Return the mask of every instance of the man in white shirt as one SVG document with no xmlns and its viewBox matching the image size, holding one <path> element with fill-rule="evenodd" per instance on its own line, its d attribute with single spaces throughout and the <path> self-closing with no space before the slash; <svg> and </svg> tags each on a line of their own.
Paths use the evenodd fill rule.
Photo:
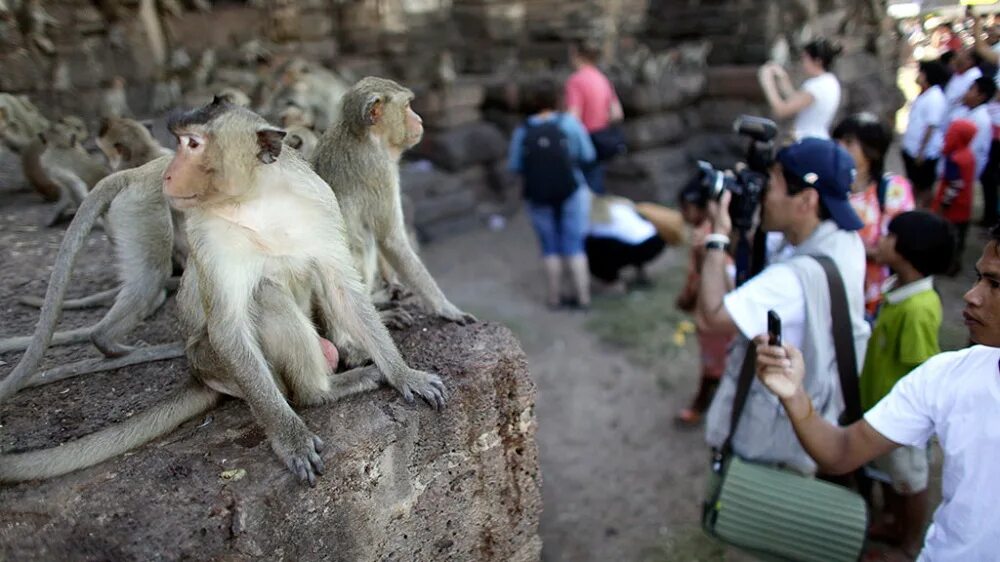
<svg viewBox="0 0 1000 562">
<path fill-rule="evenodd" d="M 1000 465 L 1000 229 L 994 228 L 976 267 L 978 279 L 964 297 L 966 305 L 963 315 L 972 341 L 979 345 L 959 351 L 938 354 L 903 378 L 886 397 L 865 414 L 864 419 L 842 428 L 818 416 L 802 384 L 805 371 L 801 353 L 789 344 L 779 348 L 767 345 L 767 336 L 758 336 L 757 375 L 766 387 L 779 398 L 800 442 L 825 473 L 845 474 L 903 445 L 912 446 L 923 445 L 936 434 L 945 456 L 942 483 L 943 500 L 935 513 L 917 562 L 959 562 L 997 560 L 1000 553 L 1000 517 L 996 516 L 1000 485 L 997 476 Z"/>
<path fill-rule="evenodd" d="M 970 49 L 962 49 L 956 52 L 950 63 L 953 73 L 944 90 L 945 96 L 948 103 L 948 113 L 944 124 L 950 123 L 955 117 L 954 112 L 961 110 L 963 99 L 972 83 L 978 78 L 982 76 L 982 72 L 974 63 Z"/>
<path fill-rule="evenodd" d="M 714 233 L 707 237 L 696 312 L 699 325 L 709 332 L 739 332 L 728 354 L 727 367 L 706 418 L 706 440 L 710 446 L 720 447 L 727 437 L 739 371 L 750 340 L 766 328 L 768 310 L 774 310 L 781 316 L 785 339 L 805 348 L 809 364 L 822 365 L 807 381 L 810 396 L 816 400 L 823 415 L 836 420 L 843 410 L 829 311 L 829 290 L 822 267 L 810 255 L 825 255 L 833 259 L 846 288 L 857 357 L 862 359 L 870 329 L 864 318 L 864 298 L 865 248 L 856 231 L 863 225 L 847 199 L 855 175 L 854 162 L 845 150 L 829 139 L 806 138 L 778 152 L 762 203 L 762 229 L 783 234 L 790 251 L 776 249 L 771 255 L 776 262 L 738 288 L 727 294 L 725 241 L 731 228 L 727 192 L 721 202 L 708 205 Z M 791 425 L 781 412 L 776 399 L 756 383 L 751 388 L 733 444 L 734 452 L 745 459 L 780 463 L 804 473 L 813 473 L 816 466 L 795 440 Z"/>
</svg>

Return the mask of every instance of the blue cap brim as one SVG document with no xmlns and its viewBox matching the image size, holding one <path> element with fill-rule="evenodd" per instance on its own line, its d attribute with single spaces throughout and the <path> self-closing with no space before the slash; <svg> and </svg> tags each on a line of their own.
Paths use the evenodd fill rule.
<svg viewBox="0 0 1000 562">
<path fill-rule="evenodd" d="M 823 203 L 840 229 L 844 230 L 853 231 L 859 230 L 865 225 L 855 211 L 849 200 L 820 195 Z"/>
</svg>

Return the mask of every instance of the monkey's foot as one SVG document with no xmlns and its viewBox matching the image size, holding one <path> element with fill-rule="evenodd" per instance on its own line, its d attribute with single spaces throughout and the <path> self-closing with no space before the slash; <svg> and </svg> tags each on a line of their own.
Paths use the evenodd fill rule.
<svg viewBox="0 0 1000 562">
<path fill-rule="evenodd" d="M 130 353 L 136 349 L 135 347 L 122 344 L 112 339 L 95 334 L 90 337 L 92 342 L 105 357 L 110 359 L 122 357 Z"/>
<path fill-rule="evenodd" d="M 401 306 L 392 306 L 394 307 L 378 311 L 382 322 L 387 328 L 395 330 L 401 330 L 412 324 L 417 319 L 412 311 L 405 307 Z"/>
<path fill-rule="evenodd" d="M 435 312 L 438 316 L 461 325 L 466 325 L 477 322 L 477 319 L 473 315 L 466 313 L 449 303 L 448 303 Z"/>
<path fill-rule="evenodd" d="M 403 396 L 408 403 L 414 403 L 414 393 L 438 411 L 443 408 L 447 398 L 445 386 L 437 375 L 409 368 L 400 379 L 390 382 Z"/>
<path fill-rule="evenodd" d="M 307 429 L 301 421 L 296 418 L 296 426 L 290 431 L 276 435 L 271 439 L 272 449 L 301 483 L 308 483 L 311 487 L 315 487 L 317 475 L 322 475 L 325 469 L 324 463 L 320 455 L 324 447 L 322 440 Z"/>
</svg>

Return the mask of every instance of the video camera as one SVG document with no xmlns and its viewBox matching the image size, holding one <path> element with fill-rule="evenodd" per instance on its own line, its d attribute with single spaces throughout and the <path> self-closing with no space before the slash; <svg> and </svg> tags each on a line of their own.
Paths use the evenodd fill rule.
<svg viewBox="0 0 1000 562">
<path fill-rule="evenodd" d="M 774 161 L 775 153 L 775 138 L 778 132 L 777 125 L 767 118 L 743 115 L 736 119 L 733 128 L 737 134 L 749 137 L 750 141 L 747 151 L 745 166 L 735 172 L 716 170 L 710 163 L 698 160 L 703 200 L 719 200 L 725 191 L 731 192 L 732 196 L 729 207 L 729 212 L 734 228 L 743 233 L 749 231 L 753 226 L 754 215 L 767 183 L 768 170 Z"/>
</svg>

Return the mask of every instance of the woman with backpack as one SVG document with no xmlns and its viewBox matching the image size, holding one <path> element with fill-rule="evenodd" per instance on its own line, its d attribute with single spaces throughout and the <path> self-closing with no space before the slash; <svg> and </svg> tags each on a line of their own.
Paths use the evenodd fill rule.
<svg viewBox="0 0 1000 562">
<path fill-rule="evenodd" d="M 586 309 L 590 304 L 589 270 L 584 244 L 589 224 L 591 194 L 580 166 L 596 159 L 594 147 L 583 125 L 573 115 L 558 111 L 558 89 L 554 81 L 544 80 L 530 88 L 524 97 L 522 107 L 529 116 L 513 133 L 509 153 L 509 168 L 523 176 L 524 193 L 533 226 L 540 241 L 547 284 L 547 305 L 553 309 L 563 306 Z M 564 264 L 569 269 L 573 283 L 573 297 L 563 299 L 562 286 Z"/>
</svg>

